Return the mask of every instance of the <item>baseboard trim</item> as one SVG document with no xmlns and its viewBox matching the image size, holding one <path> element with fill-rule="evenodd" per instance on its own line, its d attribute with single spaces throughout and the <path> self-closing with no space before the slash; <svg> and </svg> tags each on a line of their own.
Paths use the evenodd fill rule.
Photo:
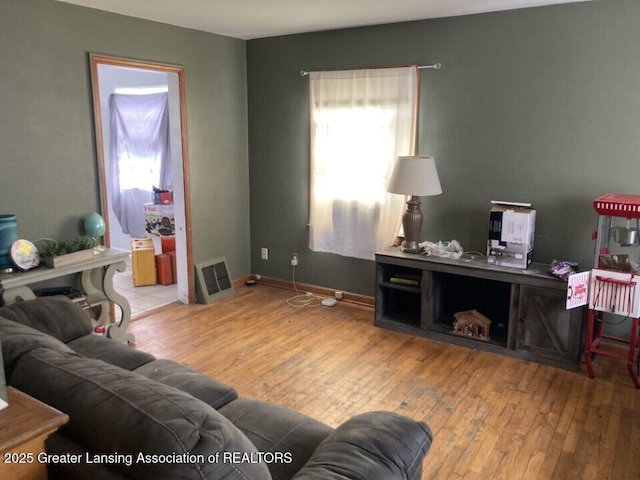
<svg viewBox="0 0 640 480">
<path fill-rule="evenodd" d="M 232 285 L 233 283 L 234 288 L 239 288 L 240 286 L 244 286 L 248 280 L 252 280 L 254 276 L 248 275 L 243 277 L 232 280 Z"/>
<path fill-rule="evenodd" d="M 296 291 L 292 282 L 276 278 L 254 274 L 236 279 L 232 282 L 236 288 L 245 284 L 246 280 L 254 280 L 258 284 L 292 291 Z M 371 307 L 375 307 L 375 301 L 374 297 L 349 292 L 343 291 L 343 302 L 354 303 Z M 335 298 L 335 289 L 308 284 L 295 282 L 299 292 L 311 292 L 323 296 Z"/>
</svg>

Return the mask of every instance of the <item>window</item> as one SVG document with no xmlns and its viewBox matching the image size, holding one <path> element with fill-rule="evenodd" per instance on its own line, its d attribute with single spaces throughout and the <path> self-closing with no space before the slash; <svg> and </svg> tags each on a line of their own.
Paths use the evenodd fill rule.
<svg viewBox="0 0 640 480">
<path fill-rule="evenodd" d="M 415 115 L 417 99 L 418 71 L 415 67 L 408 67 L 310 73 L 311 93 L 310 97 L 311 125 L 311 181 L 310 248 L 315 251 L 329 252 L 359 258 L 373 259 L 376 251 L 392 243 L 399 229 L 405 200 L 400 196 L 387 193 L 386 188 L 396 156 L 412 154 L 415 135 Z"/>
</svg>

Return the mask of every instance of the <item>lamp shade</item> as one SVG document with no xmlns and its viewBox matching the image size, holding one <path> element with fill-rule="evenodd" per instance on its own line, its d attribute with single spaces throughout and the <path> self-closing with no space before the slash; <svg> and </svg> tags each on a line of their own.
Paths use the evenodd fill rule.
<svg viewBox="0 0 640 480">
<path fill-rule="evenodd" d="M 390 180 L 387 187 L 387 191 L 391 193 L 418 196 L 427 196 L 438 195 L 442 193 L 440 182 L 434 159 L 432 156 L 400 156 L 395 163 Z"/>
</svg>

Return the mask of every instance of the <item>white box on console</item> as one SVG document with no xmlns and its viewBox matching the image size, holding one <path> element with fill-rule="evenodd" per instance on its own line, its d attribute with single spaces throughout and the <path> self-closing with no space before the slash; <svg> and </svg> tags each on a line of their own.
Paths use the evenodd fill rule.
<svg viewBox="0 0 640 480">
<path fill-rule="evenodd" d="M 487 245 L 487 262 L 502 266 L 521 268 L 526 268 L 531 264 L 534 242 L 536 211 L 530 204 L 508 202 L 492 201 L 489 222 L 489 231 Z"/>
</svg>

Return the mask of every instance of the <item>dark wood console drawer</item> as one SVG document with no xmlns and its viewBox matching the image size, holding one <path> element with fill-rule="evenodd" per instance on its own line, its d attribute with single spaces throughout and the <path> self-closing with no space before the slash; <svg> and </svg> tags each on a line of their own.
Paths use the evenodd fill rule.
<svg viewBox="0 0 640 480">
<path fill-rule="evenodd" d="M 521 289 L 516 348 L 523 356 L 530 356 L 532 360 L 539 360 L 544 359 L 553 364 L 561 365 L 578 370 L 581 346 L 583 338 L 583 309 L 565 310 L 566 293 L 559 290 L 522 285 Z"/>
</svg>

